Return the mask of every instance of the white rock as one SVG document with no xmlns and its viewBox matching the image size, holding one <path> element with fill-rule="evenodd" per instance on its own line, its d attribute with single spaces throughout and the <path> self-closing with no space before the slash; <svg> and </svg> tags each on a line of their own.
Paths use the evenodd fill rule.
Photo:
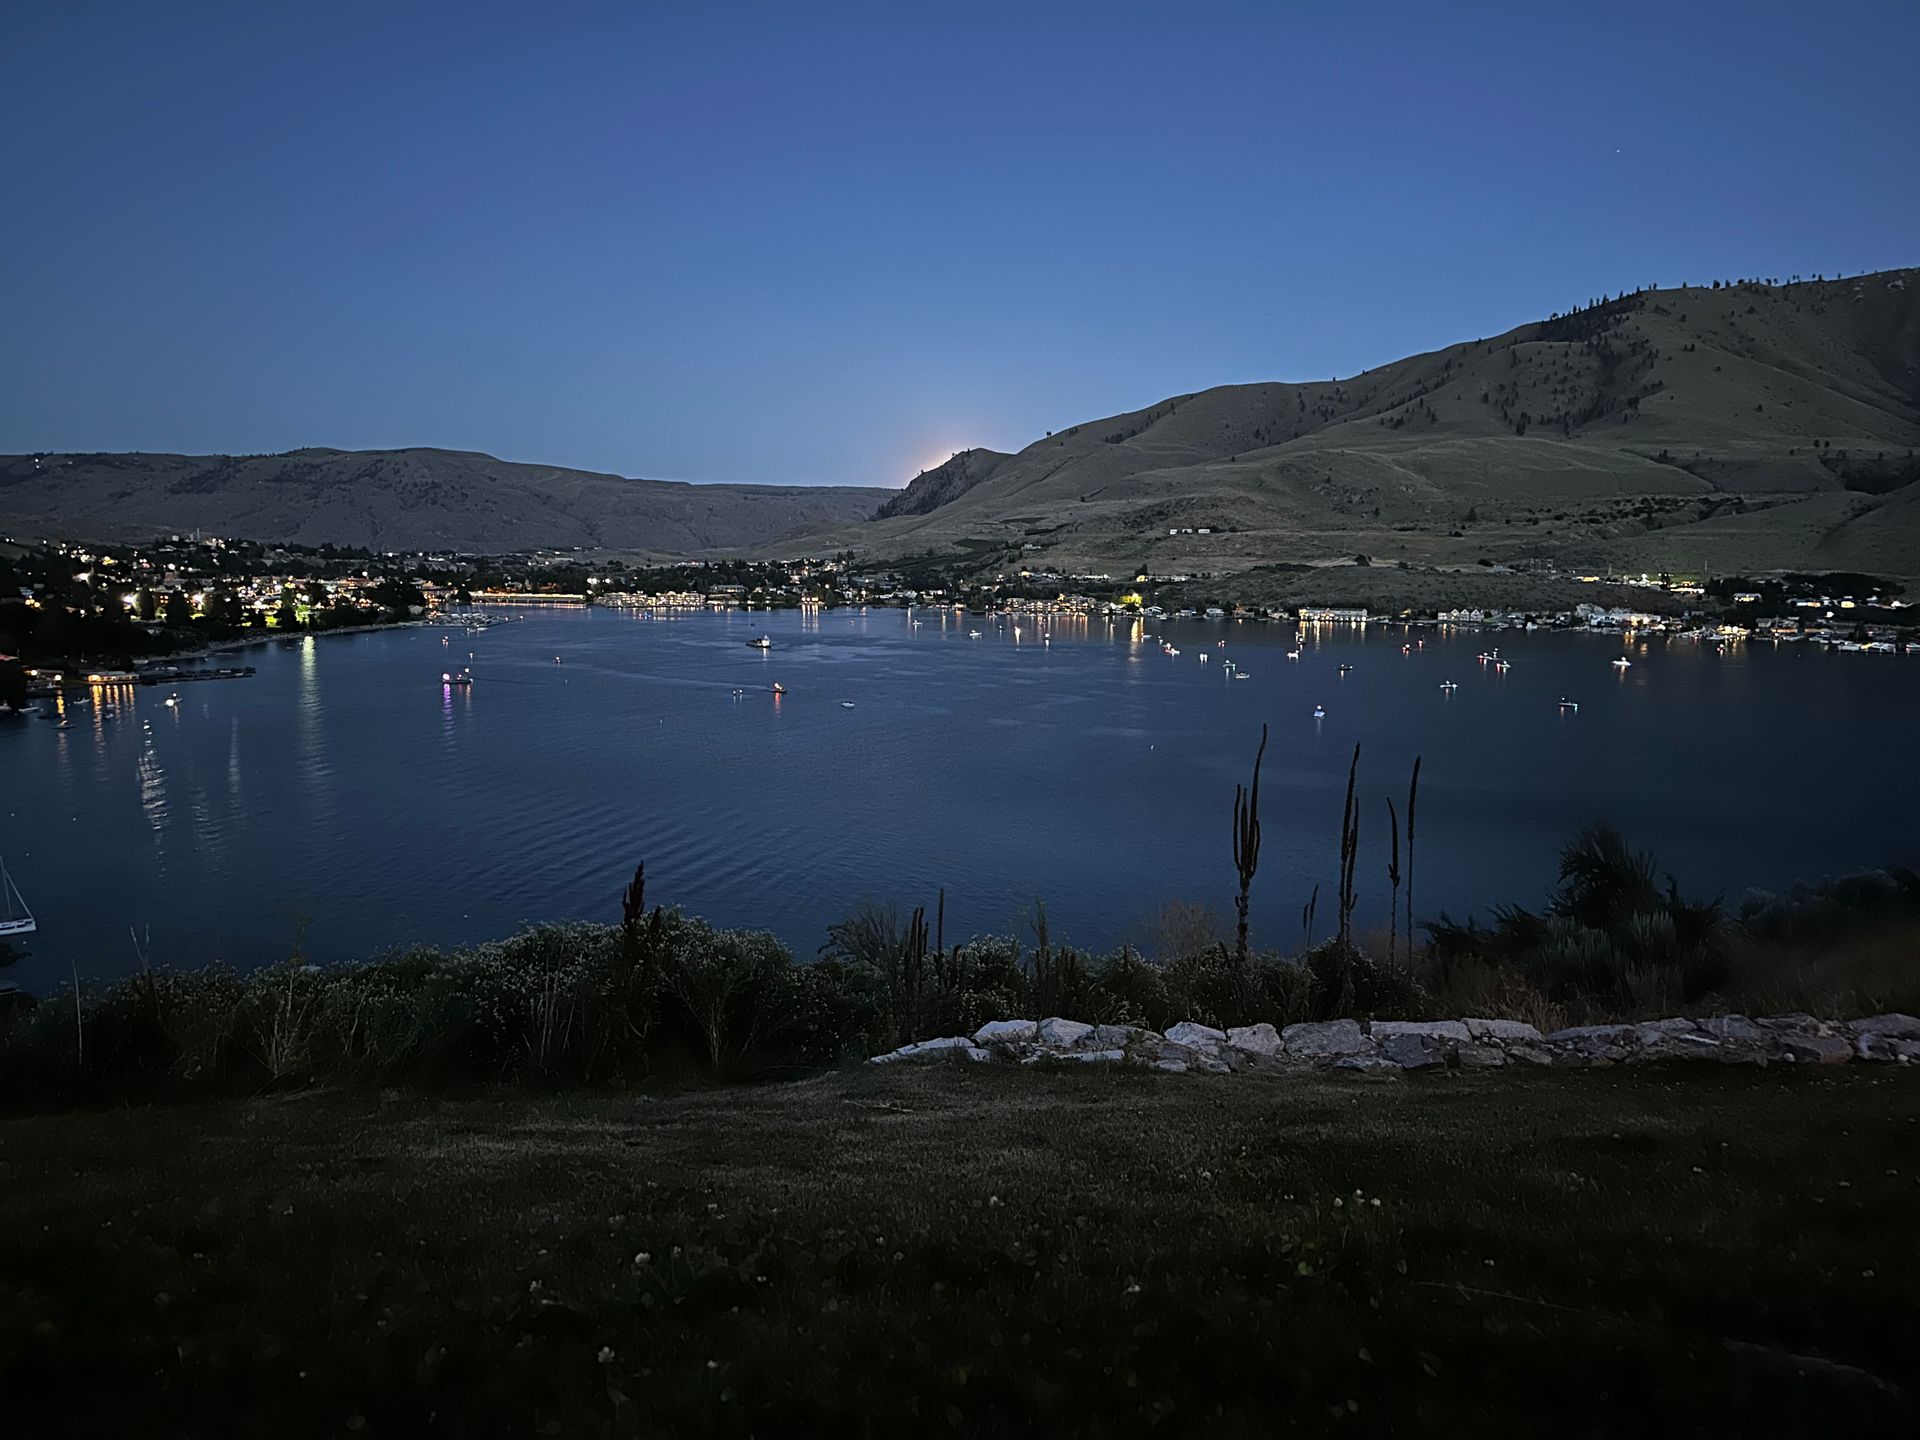
<svg viewBox="0 0 1920 1440">
<path fill-rule="evenodd" d="M 1039 1025 L 1031 1020 L 1012 1019 L 988 1022 L 980 1027 L 972 1038 L 976 1045 L 1012 1044 L 1031 1043 L 1038 1037 Z"/>
<path fill-rule="evenodd" d="M 1909 1062 L 1920 1057 L 1920 1039 L 1902 1039 L 1871 1031 L 1856 1035 L 1854 1042 L 1855 1053 L 1861 1060 Z"/>
<path fill-rule="evenodd" d="M 1779 1034 L 1826 1036 L 1833 1034 L 1839 1027 L 1833 1022 L 1825 1021 L 1804 1012 L 1795 1012 L 1777 1016 L 1759 1017 L 1755 1023 L 1764 1029 Z"/>
<path fill-rule="evenodd" d="M 1343 1019 L 1325 1022 L 1306 1022 L 1287 1026 L 1281 1035 L 1287 1052 L 1311 1058 L 1329 1058 L 1374 1053 L 1373 1044 L 1353 1019 Z"/>
<path fill-rule="evenodd" d="M 1390 1033 L 1376 1041 L 1382 1057 L 1403 1069 L 1418 1069 L 1444 1066 L 1447 1062 L 1448 1046 L 1445 1040 L 1438 1037 L 1417 1033 Z"/>
<path fill-rule="evenodd" d="M 1369 1032 L 1376 1042 L 1395 1036 L 1418 1037 L 1461 1044 L 1469 1043 L 1472 1037 L 1466 1024 L 1460 1021 L 1375 1021 L 1370 1024 Z"/>
<path fill-rule="evenodd" d="M 1276 1056 L 1283 1052 L 1284 1042 L 1278 1031 L 1269 1023 L 1262 1022 L 1252 1026 L 1236 1027 L 1226 1031 L 1225 1041 L 1231 1049 L 1245 1053 L 1266 1056 Z"/>
<path fill-rule="evenodd" d="M 1122 1063 L 1126 1058 L 1125 1050 L 1115 1049 L 1069 1051 L 1050 1057 L 1058 1060 L 1097 1063 Z"/>
<path fill-rule="evenodd" d="M 1051 1017 L 1041 1022 L 1038 1028 L 1038 1037 L 1041 1043 L 1053 1047 L 1065 1048 L 1076 1044 L 1091 1034 L 1094 1027 L 1084 1023 L 1057 1017 Z"/>
<path fill-rule="evenodd" d="M 1541 1032 L 1529 1023 L 1504 1019 L 1480 1018 L 1468 1018 L 1463 1023 L 1474 1040 L 1507 1043 L 1535 1044 L 1542 1040 Z"/>
<path fill-rule="evenodd" d="M 1170 1041 L 1164 1037 L 1152 1037 L 1150 1041 L 1134 1046 L 1130 1052 L 1133 1057 L 1161 1066 L 1176 1065 L 1183 1070 L 1214 1074 L 1230 1073 L 1230 1067 L 1221 1059 L 1219 1050 L 1211 1047 L 1202 1049 Z"/>
<path fill-rule="evenodd" d="M 1402 1068 L 1392 1061 L 1375 1054 L 1356 1054 L 1341 1057 L 1333 1061 L 1333 1069 L 1355 1071 L 1367 1074 L 1383 1074 L 1398 1075 Z"/>
<path fill-rule="evenodd" d="M 1215 1048 L 1227 1042 L 1228 1036 L 1225 1031 L 1191 1021 L 1183 1021 L 1170 1028 L 1165 1038 L 1172 1042 L 1203 1050 Z"/>
<path fill-rule="evenodd" d="M 1622 1024 L 1609 1024 L 1589 1026 L 1571 1027 L 1554 1032 L 1545 1038 L 1556 1044 L 1575 1046 L 1590 1053 L 1600 1048 L 1626 1048 L 1638 1044 L 1635 1026 Z"/>
<path fill-rule="evenodd" d="M 923 1061 L 964 1056 L 969 1059 L 983 1060 L 992 1058 L 987 1052 L 976 1047 L 968 1037 L 954 1036 L 926 1040 L 910 1044 L 884 1055 L 873 1057 L 870 1063 L 890 1063 Z"/>
<path fill-rule="evenodd" d="M 1152 1062 L 1155 1068 L 1171 1073 L 1187 1073 L 1189 1068 L 1185 1062 L 1177 1059 L 1161 1059 Z"/>
<path fill-rule="evenodd" d="M 1791 1060 L 1825 1065 L 1846 1063 L 1855 1056 L 1852 1042 L 1842 1037 L 1813 1034 L 1793 1033 L 1782 1037 L 1782 1047 L 1787 1058 Z"/>
<path fill-rule="evenodd" d="M 1848 1027 L 1856 1036 L 1867 1035 L 1877 1035 L 1892 1040 L 1920 1040 L 1920 1018 L 1900 1013 L 1889 1013 L 1855 1020 Z"/>
<path fill-rule="evenodd" d="M 1661 1047 L 1684 1038 L 1701 1034 L 1692 1020 L 1677 1017 L 1641 1023 L 1633 1027 L 1635 1037 L 1640 1044 L 1649 1047 Z"/>
</svg>

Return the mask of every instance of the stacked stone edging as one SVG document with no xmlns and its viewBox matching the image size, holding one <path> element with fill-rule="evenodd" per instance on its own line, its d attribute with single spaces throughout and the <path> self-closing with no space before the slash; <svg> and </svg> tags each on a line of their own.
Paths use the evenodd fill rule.
<svg viewBox="0 0 1920 1440">
<path fill-rule="evenodd" d="M 872 1058 L 874 1064 L 964 1059 L 971 1062 L 1133 1064 L 1175 1073 L 1295 1072 L 1308 1069 L 1390 1072 L 1446 1068 L 1499 1068 L 1510 1064 L 1578 1068 L 1661 1061 L 1690 1061 L 1763 1066 L 1776 1063 L 1920 1062 L 1920 1018 L 1896 1013 L 1849 1021 L 1824 1020 L 1802 1014 L 1754 1018 L 1735 1015 L 1572 1027 L 1545 1035 L 1527 1022 L 1481 1018 L 1428 1021 L 1359 1021 L 1350 1019 L 1294 1024 L 1279 1030 L 1267 1023 L 1224 1030 L 1187 1020 L 1162 1033 L 1134 1026 L 1089 1024 L 1060 1018 L 989 1021 L 973 1034 L 920 1041 Z"/>
</svg>

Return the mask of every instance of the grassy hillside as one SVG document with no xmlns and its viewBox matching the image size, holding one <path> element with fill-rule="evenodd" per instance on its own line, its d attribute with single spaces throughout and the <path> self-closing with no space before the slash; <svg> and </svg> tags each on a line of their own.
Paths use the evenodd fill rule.
<svg viewBox="0 0 1920 1440">
<path fill-rule="evenodd" d="M 1837 281 L 1645 291 L 1335 381 L 1225 386 L 1075 426 L 1034 443 L 925 513 L 901 513 L 834 536 L 880 555 L 937 550 L 1013 553 L 1071 568 L 1234 571 L 1272 560 L 1328 560 L 1360 553 L 1430 565 L 1527 558 L 1687 569 L 1850 568 L 1913 576 L 1920 565 L 1920 270 Z"/>
<path fill-rule="evenodd" d="M 1913 1158 L 1920 1075 L 1861 1067 L 1466 1073 L 1395 1081 L 1094 1074 L 984 1067 L 870 1071 L 718 1091 L 467 1095 L 302 1091 L 237 1102 L 8 1118 L 0 1131 L 0 1361 L 19 1435 L 847 1435 L 1900 1434 L 1916 1425 L 1920 1194 Z"/>
<path fill-rule="evenodd" d="M 64 454 L 0 457 L 0 525 L 21 534 L 59 538 L 128 536 L 195 529 L 270 541 L 347 544 L 379 549 L 449 549 L 491 551 L 577 546 L 675 554 L 765 544 L 801 527 L 866 518 L 890 491 L 860 488 L 690 485 L 503 461 L 482 454 L 431 449 L 364 451 L 309 449 L 278 455 L 242 457 L 147 454 Z"/>
<path fill-rule="evenodd" d="M 925 514 L 955 500 L 992 474 L 997 467 L 1009 457 L 1004 453 L 981 448 L 957 452 L 948 462 L 920 474 L 901 491 L 887 500 L 877 512 L 877 519 Z"/>
</svg>

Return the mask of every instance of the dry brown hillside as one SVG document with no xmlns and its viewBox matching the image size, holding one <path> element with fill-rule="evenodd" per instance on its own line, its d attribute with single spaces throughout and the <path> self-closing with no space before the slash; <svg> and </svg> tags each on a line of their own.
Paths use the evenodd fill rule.
<svg viewBox="0 0 1920 1440">
<path fill-rule="evenodd" d="M 345 544 L 381 549 L 455 549 L 472 552 L 579 546 L 674 554 L 765 544 L 799 528 L 866 518 L 891 491 L 846 487 L 691 485 L 504 461 L 483 454 L 432 449 L 365 451 L 310 449 L 276 455 L 237 457 L 152 454 L 58 454 L 0 457 L 0 528 L 31 537 L 106 538 L 195 529 L 268 541 Z"/>
<path fill-rule="evenodd" d="M 1684 570 L 1816 567 L 1920 575 L 1920 271 L 1897 271 L 1836 281 L 1643 291 L 1336 381 L 1225 386 L 1075 426 L 1034 443 L 936 507 L 808 537 L 813 544 L 851 544 L 879 556 L 938 551 L 1025 556 L 1069 568 L 1233 571 L 1276 560 L 1331 561 L 1364 552 L 1380 560 L 1446 565 L 1531 558 Z"/>
<path fill-rule="evenodd" d="M 901 491 L 891 496 L 879 509 L 876 519 L 925 514 L 951 502 L 991 475 L 998 466 L 1010 457 L 1005 453 L 983 448 L 975 448 L 958 452 L 942 465 L 922 472 Z"/>
</svg>

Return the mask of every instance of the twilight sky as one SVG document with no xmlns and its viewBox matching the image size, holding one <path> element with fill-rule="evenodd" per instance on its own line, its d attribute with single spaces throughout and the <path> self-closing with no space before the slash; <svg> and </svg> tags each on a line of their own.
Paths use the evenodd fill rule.
<svg viewBox="0 0 1920 1440">
<path fill-rule="evenodd" d="M 8 0 L 0 25 L 0 449 L 254 451 L 428 444 L 657 478 L 894 485 L 967 444 L 1015 450 L 1044 432 L 1218 383 L 1331 376 L 1483 334 L 1639 284 L 1920 264 L 1919 4 L 1284 4 L 821 5 L 150 3 Z"/>
</svg>

